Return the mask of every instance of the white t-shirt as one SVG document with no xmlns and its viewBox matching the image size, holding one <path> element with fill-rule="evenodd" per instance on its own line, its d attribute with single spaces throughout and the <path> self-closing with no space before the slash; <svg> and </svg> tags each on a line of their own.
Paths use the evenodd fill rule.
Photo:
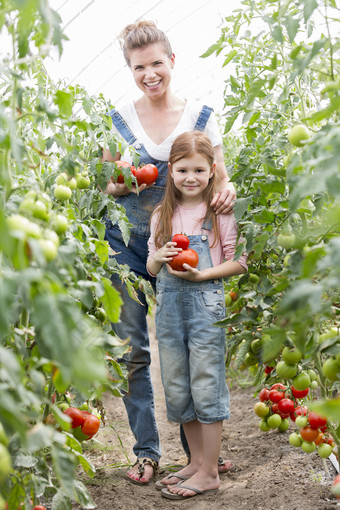
<svg viewBox="0 0 340 510">
<path fill-rule="evenodd" d="M 142 143 L 150 156 L 157 160 L 164 161 L 168 161 L 171 147 L 174 140 L 177 136 L 184 132 L 193 131 L 202 107 L 196 104 L 187 101 L 180 120 L 176 127 L 173 131 L 161 144 L 157 144 L 151 140 L 145 131 L 140 121 L 133 102 L 129 102 L 118 110 L 137 140 L 134 144 Z M 216 118 L 212 111 L 204 131 L 209 137 L 214 147 L 222 144 L 222 139 Z M 122 160 L 132 163 L 132 159 L 128 147 L 122 156 Z M 115 133 L 121 136 L 113 124 L 112 128 Z"/>
</svg>

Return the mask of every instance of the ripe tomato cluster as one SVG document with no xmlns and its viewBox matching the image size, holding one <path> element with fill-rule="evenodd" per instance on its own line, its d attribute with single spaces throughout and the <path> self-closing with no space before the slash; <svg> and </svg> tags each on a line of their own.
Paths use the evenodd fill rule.
<svg viewBox="0 0 340 510">
<path fill-rule="evenodd" d="M 290 434 L 289 439 L 290 444 L 296 447 L 301 447 L 306 453 L 310 453 L 316 450 L 322 459 L 330 456 L 335 446 L 334 440 L 328 431 L 328 423 L 326 418 L 300 404 L 298 400 L 306 397 L 309 392 L 309 388 L 302 390 L 298 390 L 293 386 L 289 387 L 279 383 L 275 383 L 269 388 L 262 388 L 259 394 L 260 401 L 255 404 L 254 409 L 255 414 L 263 419 L 259 423 L 260 430 L 265 431 L 275 428 L 282 432 L 289 428 L 289 419 L 297 425 L 299 432 L 294 432 Z"/>
<path fill-rule="evenodd" d="M 100 425 L 100 421 L 98 417 L 88 411 L 79 409 L 74 407 L 69 407 L 63 411 L 71 420 L 71 426 L 73 435 L 80 441 L 87 440 L 93 437 L 98 431 Z"/>
<path fill-rule="evenodd" d="M 199 257 L 196 251 L 190 248 L 189 247 L 190 241 L 188 237 L 183 234 L 176 234 L 172 237 L 171 241 L 176 243 L 177 247 L 182 248 L 182 251 L 177 254 L 177 255 L 172 258 L 174 259 L 168 263 L 174 270 L 179 271 L 185 271 L 183 264 L 187 264 L 194 268 L 197 267 L 199 261 Z"/>
<path fill-rule="evenodd" d="M 158 169 L 155 165 L 151 164 L 147 164 L 143 166 L 140 166 L 136 169 L 134 165 L 130 165 L 130 164 L 124 161 L 119 160 L 115 162 L 118 168 L 129 168 L 130 172 L 136 177 L 137 183 L 139 186 L 143 184 L 149 185 L 155 182 L 158 176 Z M 124 175 L 121 170 L 116 180 L 117 183 L 124 183 Z"/>
</svg>

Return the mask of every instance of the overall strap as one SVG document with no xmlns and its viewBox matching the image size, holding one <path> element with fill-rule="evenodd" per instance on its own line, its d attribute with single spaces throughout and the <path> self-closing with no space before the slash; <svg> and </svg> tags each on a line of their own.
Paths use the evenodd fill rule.
<svg viewBox="0 0 340 510">
<path fill-rule="evenodd" d="M 213 112 L 213 108 L 204 105 L 199 115 L 198 119 L 194 128 L 194 130 L 204 131 L 205 128 L 209 118 L 212 112 Z"/>
<path fill-rule="evenodd" d="M 113 123 L 121 135 L 129 145 L 133 145 L 136 141 L 136 137 L 135 136 L 123 118 L 118 111 L 114 108 L 113 107 L 110 111 L 110 115 Z"/>
<path fill-rule="evenodd" d="M 212 228 L 212 220 L 210 219 L 205 219 L 203 223 L 201 228 L 203 229 L 201 230 L 206 230 L 210 231 Z"/>
</svg>

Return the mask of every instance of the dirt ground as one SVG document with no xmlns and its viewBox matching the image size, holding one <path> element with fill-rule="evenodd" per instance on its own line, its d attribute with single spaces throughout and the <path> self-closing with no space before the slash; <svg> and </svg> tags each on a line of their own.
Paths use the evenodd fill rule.
<svg viewBox="0 0 340 510">
<path fill-rule="evenodd" d="M 235 467 L 234 472 L 221 475 L 221 483 L 219 492 L 213 495 L 199 496 L 183 501 L 173 501 L 163 498 L 152 482 L 147 486 L 137 486 L 125 479 L 126 466 L 135 460 L 132 450 L 134 439 L 129 428 L 123 403 L 120 398 L 106 397 L 104 402 L 107 412 L 107 423 L 96 436 L 98 442 L 91 441 L 87 446 L 87 456 L 96 467 L 97 473 L 93 479 L 81 476 L 82 481 L 86 484 L 99 510 L 135 510 L 172 509 L 181 507 L 185 509 L 205 510 L 208 506 L 213 510 L 223 509 L 234 510 L 329 510 L 340 509 L 340 503 L 331 494 L 330 487 L 336 473 L 329 459 L 323 463 L 317 453 L 307 454 L 291 446 L 288 441 L 288 433 L 262 432 L 257 428 L 258 420 L 253 411 L 254 401 L 252 388 L 242 389 L 232 380 L 229 384 L 231 396 L 231 418 L 225 424 L 221 451 L 224 457 L 231 460 Z M 186 463 L 180 443 L 178 426 L 167 421 L 158 361 L 157 343 L 153 331 L 153 322 L 150 318 L 150 331 L 152 350 L 152 374 L 155 391 L 156 415 L 163 451 L 160 468 L 160 478 L 176 465 Z M 73 509 L 81 509 L 76 504 Z"/>
</svg>

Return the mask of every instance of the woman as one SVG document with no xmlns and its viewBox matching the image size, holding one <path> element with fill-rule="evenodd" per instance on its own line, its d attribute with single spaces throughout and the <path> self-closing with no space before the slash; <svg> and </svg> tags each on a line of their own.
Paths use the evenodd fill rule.
<svg viewBox="0 0 340 510">
<path fill-rule="evenodd" d="M 115 108 L 110 112 L 115 130 L 140 156 L 140 164 L 152 163 L 158 167 L 159 175 L 155 183 L 148 185 L 144 184 L 139 187 L 138 194 L 135 185 L 130 189 L 123 183 L 109 182 L 105 191 L 114 196 L 124 207 L 132 226 L 128 248 L 124 243 L 118 226 L 107 221 L 106 238 L 115 252 L 118 263 L 127 264 L 136 275 L 152 280 L 145 269 L 148 251 L 149 222 L 151 214 L 164 195 L 168 158 L 173 140 L 182 132 L 197 130 L 205 131 L 212 141 L 215 153 L 217 190 L 211 204 L 218 215 L 231 212 L 235 195 L 235 190 L 227 175 L 223 157 L 222 142 L 217 123 L 211 109 L 206 106 L 198 107 L 172 93 L 170 86 L 171 73 L 176 61 L 168 37 L 151 21 L 140 21 L 124 28 L 121 35 L 123 52 L 136 84 L 143 93 L 137 101 L 126 104 L 119 112 Z M 128 479 L 137 484 L 148 484 L 156 471 L 160 455 L 159 438 L 154 413 L 153 392 L 150 375 L 150 351 L 146 318 L 147 306 L 144 294 L 139 291 L 139 298 L 142 305 L 130 298 L 119 278 L 114 275 L 111 282 L 120 290 L 124 302 L 119 323 L 113 325 L 116 334 L 123 339 L 130 337 L 131 351 L 124 360 L 129 372 L 129 390 L 124 399 L 131 429 L 136 439 L 134 450 L 138 460 L 127 473 Z M 103 161 L 132 161 L 129 151 L 112 155 L 109 150 L 104 150 Z"/>
</svg>

